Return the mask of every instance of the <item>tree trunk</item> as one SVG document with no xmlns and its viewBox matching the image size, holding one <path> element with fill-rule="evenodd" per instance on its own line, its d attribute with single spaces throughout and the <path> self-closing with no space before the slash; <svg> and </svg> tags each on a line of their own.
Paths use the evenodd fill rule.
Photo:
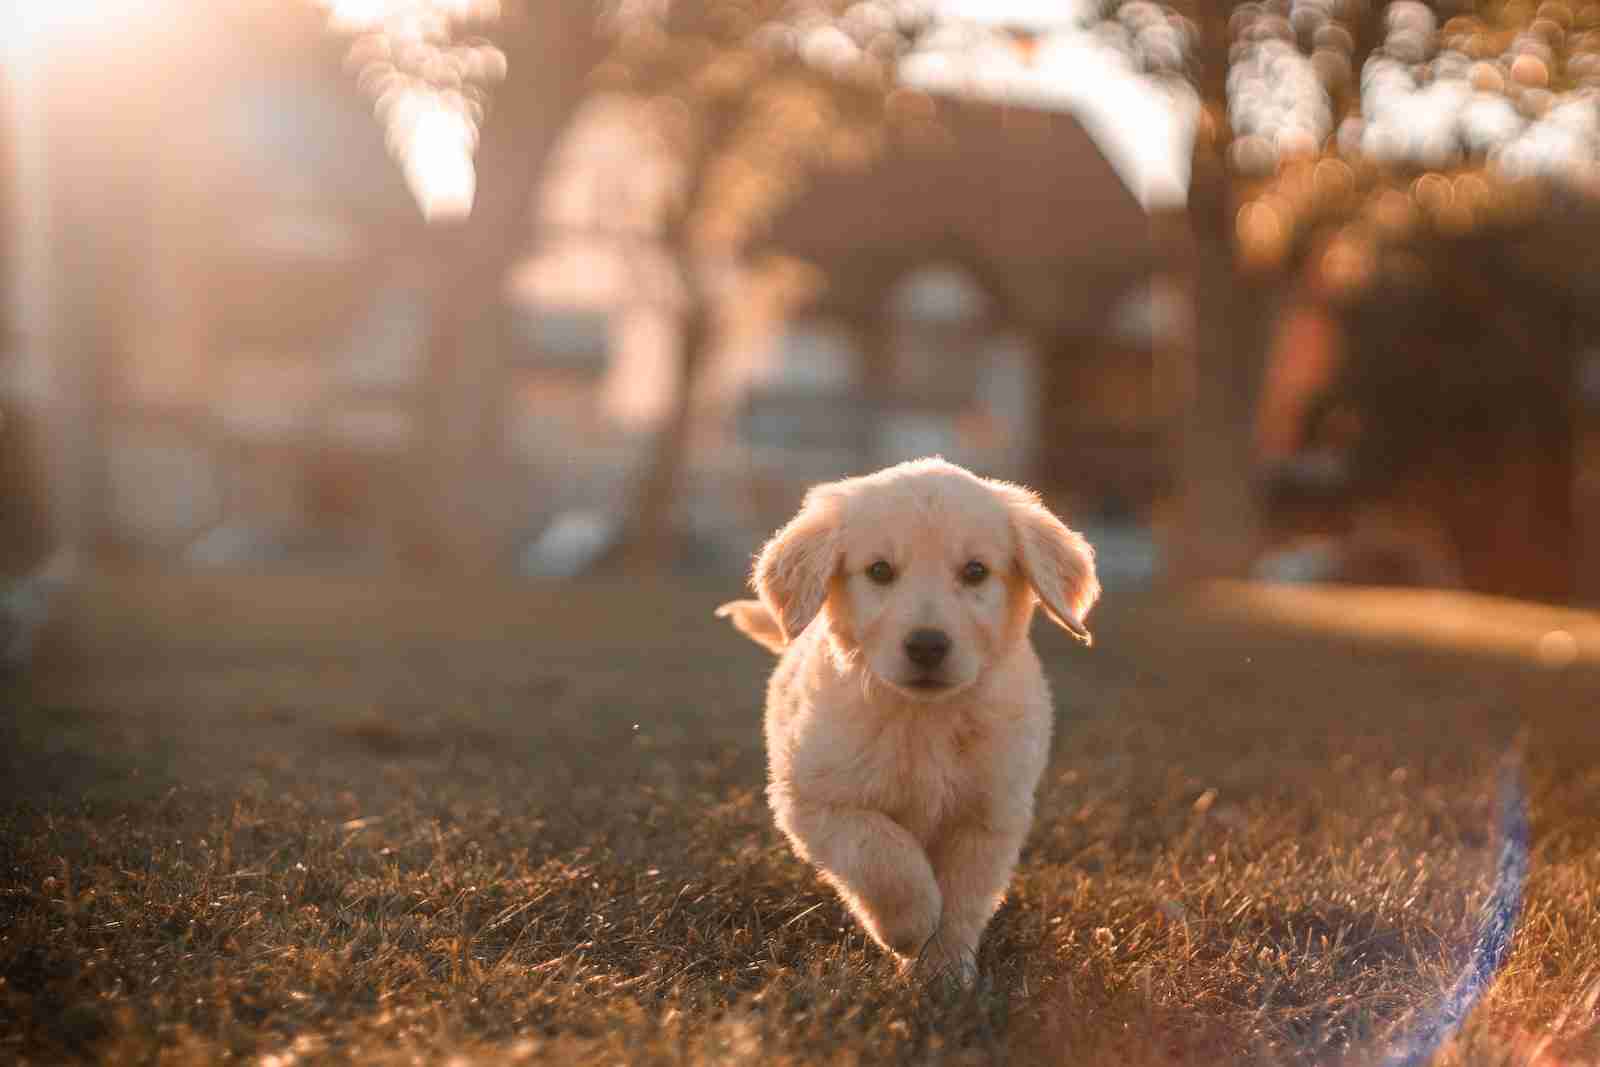
<svg viewBox="0 0 1600 1067">
<path fill-rule="evenodd" d="M 1220 158 L 1201 166 L 1198 158 L 1190 202 L 1192 243 L 1187 253 L 1195 325 L 1183 390 L 1176 462 L 1177 513 L 1167 548 L 1170 576 L 1181 582 L 1246 576 L 1259 543 L 1260 521 L 1254 474 L 1253 430 L 1259 382 L 1275 316 L 1275 281 L 1251 276 L 1239 267 L 1233 245 L 1233 204 Z"/>
<path fill-rule="evenodd" d="M 696 238 L 694 220 L 706 207 L 707 185 L 715 163 L 739 131 L 738 109 L 725 102 L 711 105 L 700 118 L 706 132 L 687 158 L 687 172 L 676 208 L 669 213 L 659 237 L 660 246 L 672 256 L 684 291 L 684 315 L 678 343 L 678 369 L 674 402 L 637 486 L 629 529 L 616 560 L 625 573 L 658 573 L 670 564 L 676 553 L 678 532 L 675 523 L 679 490 L 691 443 L 695 399 L 708 362 L 715 331 L 716 303 L 722 296 L 711 286 Z"/>
<path fill-rule="evenodd" d="M 694 291 L 684 318 L 678 349 L 679 370 L 672 408 L 657 436 L 649 461 L 638 485 L 632 529 L 621 555 L 621 566 L 628 573 L 658 573 L 671 565 L 678 547 L 677 504 L 691 442 L 695 394 L 703 376 L 713 338 L 712 311 L 707 297 Z"/>
<path fill-rule="evenodd" d="M 497 87 L 476 158 L 478 186 L 472 215 L 462 223 L 438 229 L 430 246 L 430 327 L 420 446 L 412 476 L 423 529 L 415 549 L 428 563 L 455 571 L 486 570 L 500 547 L 500 524 L 493 513 L 499 487 L 491 484 L 492 452 L 503 438 L 497 421 L 501 386 L 494 319 L 498 314 L 506 270 L 529 243 L 533 197 L 547 157 L 586 93 L 586 76 L 603 54 L 603 43 L 595 33 L 595 5 L 577 0 L 529 5 L 499 40 L 507 54 L 507 80 Z"/>
</svg>

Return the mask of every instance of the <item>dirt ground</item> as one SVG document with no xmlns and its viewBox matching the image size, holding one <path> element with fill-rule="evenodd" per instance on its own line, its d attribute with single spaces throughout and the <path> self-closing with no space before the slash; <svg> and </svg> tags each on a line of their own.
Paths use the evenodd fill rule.
<svg viewBox="0 0 1600 1067">
<path fill-rule="evenodd" d="M 0 682 L 0 1057 L 28 1062 L 479 1062 L 1066 1063 L 1369 1062 L 1433 1010 L 1470 955 L 1499 854 L 1494 785 L 1507 752 L 1520 753 L 1532 827 L 1529 873 L 1511 956 L 1442 1063 L 1600 1063 L 1600 619 L 1557 609 L 1448 594 L 1220 587 L 1184 594 L 1111 592 L 1096 613 L 1092 650 L 1034 627 L 1058 697 L 1055 749 L 1014 890 L 984 940 L 985 983 L 970 995 L 900 979 L 772 829 L 764 805 L 759 703 L 770 657 L 710 614 L 736 585 L 634 582 L 401 584 L 357 578 L 100 574 L 80 589 L 32 676 Z"/>
</svg>

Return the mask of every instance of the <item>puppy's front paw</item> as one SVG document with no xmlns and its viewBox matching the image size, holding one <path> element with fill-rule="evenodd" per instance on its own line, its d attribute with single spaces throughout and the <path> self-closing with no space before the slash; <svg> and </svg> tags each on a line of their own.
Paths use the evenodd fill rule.
<svg viewBox="0 0 1600 1067">
<path fill-rule="evenodd" d="M 975 951 L 957 943 L 943 929 L 932 936 L 915 959 L 908 961 L 905 970 L 927 981 L 963 990 L 975 988 L 979 978 Z"/>
<path fill-rule="evenodd" d="M 922 846 L 900 825 L 881 812 L 859 809 L 774 805 L 779 823 L 801 854 L 813 862 L 877 943 L 901 958 L 915 958 L 940 925 L 943 912 L 943 894 Z"/>
<path fill-rule="evenodd" d="M 904 961 L 915 961 L 923 952 L 939 925 L 942 908 L 942 900 L 937 886 L 930 877 L 926 880 L 909 881 L 879 894 L 875 901 L 861 900 L 858 914 L 876 940 Z"/>
</svg>

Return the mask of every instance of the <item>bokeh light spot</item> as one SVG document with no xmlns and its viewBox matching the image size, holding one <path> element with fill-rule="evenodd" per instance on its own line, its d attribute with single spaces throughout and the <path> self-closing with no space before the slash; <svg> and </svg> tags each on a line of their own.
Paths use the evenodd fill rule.
<svg viewBox="0 0 1600 1067">
<path fill-rule="evenodd" d="M 323 0 L 331 30 L 355 35 L 346 57 L 346 66 L 356 72 L 356 84 L 374 103 L 374 111 L 385 128 L 385 138 L 425 219 L 435 221 L 458 219 L 470 214 L 476 191 L 475 153 L 489 87 L 505 78 L 508 63 L 503 50 L 480 40 L 457 40 L 458 25 L 492 22 L 501 15 L 500 0 Z"/>
<path fill-rule="evenodd" d="M 1537 648 L 1537 655 L 1540 663 L 1547 667 L 1560 669 L 1571 665 L 1578 657 L 1579 650 L 1578 643 L 1573 634 L 1566 630 L 1556 629 L 1548 632 L 1540 638 Z"/>
</svg>

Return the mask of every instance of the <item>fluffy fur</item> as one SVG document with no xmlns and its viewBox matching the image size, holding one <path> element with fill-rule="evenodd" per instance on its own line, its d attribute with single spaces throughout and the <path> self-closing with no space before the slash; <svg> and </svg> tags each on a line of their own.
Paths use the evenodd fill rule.
<svg viewBox="0 0 1600 1067">
<path fill-rule="evenodd" d="M 777 823 L 800 856 L 815 865 L 874 939 L 908 965 L 918 960 L 968 981 L 975 977 L 978 940 L 1004 893 L 1032 819 L 1035 790 L 1047 759 L 1052 725 L 1051 695 L 1027 633 L 1036 604 L 1054 621 L 1088 642 L 1085 617 L 1099 595 L 1091 547 L 1023 488 L 982 478 L 937 458 L 813 488 L 797 516 L 769 541 L 756 560 L 752 582 L 761 602 L 737 601 L 717 610 L 743 632 L 781 655 L 768 687 L 765 726 L 769 765 L 768 798 Z"/>
</svg>

